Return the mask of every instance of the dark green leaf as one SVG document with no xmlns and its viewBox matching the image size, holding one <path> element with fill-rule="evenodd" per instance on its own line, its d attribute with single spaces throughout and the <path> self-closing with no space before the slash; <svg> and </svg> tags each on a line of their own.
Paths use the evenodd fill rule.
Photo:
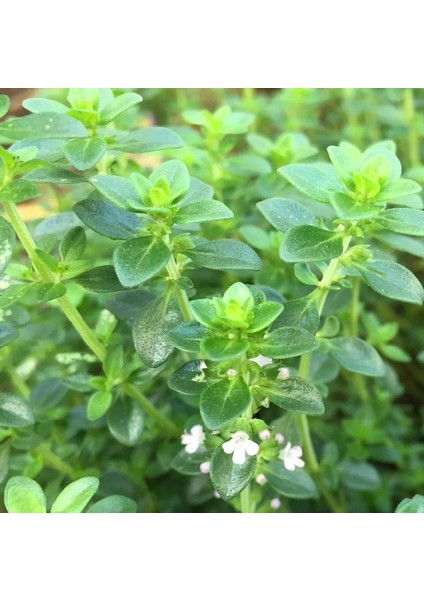
<svg viewBox="0 0 424 600">
<path fill-rule="evenodd" d="M 217 220 L 228 219 L 232 218 L 235 214 L 221 202 L 210 200 L 208 201 L 192 202 L 184 205 L 179 209 L 174 218 L 174 223 L 181 224 L 192 223 Z"/>
<path fill-rule="evenodd" d="M 114 250 L 114 264 L 117 275 L 121 283 L 126 287 L 133 287 L 146 281 L 161 271 L 166 265 L 171 255 L 170 249 L 161 239 L 147 238 L 138 238 L 125 241 Z"/>
<path fill-rule="evenodd" d="M 89 134 L 81 122 L 67 115 L 54 112 L 47 112 L 45 113 L 33 114 L 18 118 L 14 118 L 0 124 L 0 135 L 12 140 L 34 140 L 49 139 L 72 138 L 84 138 Z"/>
<path fill-rule="evenodd" d="M 381 482 L 379 475 L 375 468 L 369 464 L 365 463 L 357 463 L 349 461 L 344 461 L 339 466 L 340 477 L 343 484 L 352 489 L 363 491 L 371 491 L 376 489 L 380 486 Z"/>
<path fill-rule="evenodd" d="M 372 377 L 378 377 L 384 375 L 385 371 L 383 361 L 375 349 L 367 343 L 359 338 L 347 337 L 343 338 L 336 338 L 328 341 L 330 354 L 345 368 L 350 371 Z"/>
<path fill-rule="evenodd" d="M 416 237 L 412 237 L 388 231 L 380 231 L 374 233 L 374 236 L 386 246 L 412 255 L 420 258 L 424 258 L 424 240 Z"/>
<path fill-rule="evenodd" d="M 102 235 L 111 239 L 129 240 L 136 236 L 141 226 L 140 218 L 133 213 L 124 210 L 105 200 L 90 198 L 75 204 L 73 209 L 80 220 L 93 230 Z"/>
<path fill-rule="evenodd" d="M 341 255 L 343 251 L 343 241 L 339 234 L 308 225 L 301 225 L 292 228 L 287 232 L 280 249 L 280 257 L 287 262 L 316 262 L 328 260 L 337 257 Z"/>
<path fill-rule="evenodd" d="M 0 392 L 0 427 L 10 428 L 21 427 L 25 427 L 34 424 L 34 414 L 29 404 L 22 398 L 16 394 L 12 393 L 4 393 Z"/>
<path fill-rule="evenodd" d="M 84 171 L 90 169 L 102 158 L 106 151 L 107 147 L 106 142 L 99 138 L 88 138 L 86 139 L 78 139 L 67 142 L 63 148 L 63 151 L 65 156 L 72 166 L 81 171 Z"/>
<path fill-rule="evenodd" d="M 235 269 L 236 270 L 260 270 L 262 265 L 261 261 L 255 251 L 243 243 L 236 240 L 217 240 L 201 244 L 190 250 L 184 252 L 190 258 L 198 265 L 207 268 L 217 270 Z"/>
<path fill-rule="evenodd" d="M 325 408 L 321 396 L 317 388 L 306 380 L 299 377 L 291 377 L 287 379 L 277 379 L 271 387 L 266 389 L 266 394 L 269 400 L 281 408 L 289 411 L 311 415 L 323 415 Z"/>
<path fill-rule="evenodd" d="M 356 201 L 347 195 L 342 193 L 336 193 L 331 199 L 331 203 L 339 218 L 345 220 L 356 221 L 376 218 L 383 208 L 374 204 L 356 202 Z"/>
<path fill-rule="evenodd" d="M 0 194 L 0 201 L 5 202 L 17 203 L 40 196 L 41 192 L 37 186 L 30 182 L 23 179 L 18 179 L 8 184 L 1 189 Z"/>
<path fill-rule="evenodd" d="M 255 473 L 257 462 L 256 456 L 246 458 L 246 462 L 242 465 L 234 464 L 232 460 L 232 455 L 224 453 L 220 446 L 214 452 L 212 456 L 210 468 L 210 476 L 213 486 L 223 500 L 227 501 L 237 496 L 249 484 Z"/>
<path fill-rule="evenodd" d="M 318 495 L 315 484 L 310 475 L 303 469 L 297 469 L 290 471 L 285 468 L 282 462 L 272 462 L 264 466 L 263 471 L 267 479 L 270 486 L 278 493 L 290 498 L 301 499 L 316 498 Z"/>
<path fill-rule="evenodd" d="M 74 184 L 85 183 L 84 177 L 78 174 L 61 167 L 53 167 L 49 168 L 45 168 L 37 169 L 25 175 L 25 180 L 40 183 L 69 184 Z"/>
<path fill-rule="evenodd" d="M 273 324 L 273 329 L 288 326 L 296 326 L 307 330 L 314 334 L 318 331 L 320 322 L 318 311 L 315 302 L 306 297 L 288 301 L 284 303 L 284 310 Z"/>
<path fill-rule="evenodd" d="M 179 136 L 169 129 L 162 127 L 146 127 L 148 128 L 138 129 L 130 133 L 124 137 L 116 144 L 115 148 L 120 151 L 132 153 L 143 153 L 172 148 L 178 148 L 183 146 L 183 142 Z"/>
<path fill-rule="evenodd" d="M 67 232 L 60 244 L 59 248 L 62 261 L 71 262 L 79 259 L 84 252 L 86 245 L 86 235 L 84 229 L 81 227 L 76 227 Z"/>
<path fill-rule="evenodd" d="M 103 293 L 120 291 L 125 289 L 118 280 L 115 270 L 112 266 L 100 266 L 84 272 L 76 277 L 75 281 L 87 290 L 98 293 Z"/>
<path fill-rule="evenodd" d="M 61 283 L 35 283 L 37 284 L 32 284 L 30 292 L 32 292 L 33 296 L 33 301 L 37 303 L 41 303 L 48 302 L 57 298 L 65 295 L 67 290 L 65 286 Z"/>
<path fill-rule="evenodd" d="M 226 338 L 212 337 L 208 337 L 201 342 L 201 351 L 205 358 L 216 361 L 228 360 L 239 356 L 245 353 L 249 347 L 247 340 L 234 340 Z"/>
<path fill-rule="evenodd" d="M 385 228 L 395 232 L 405 234 L 417 236 L 424 236 L 424 211 L 406 208 L 396 208 L 394 209 L 388 209 L 379 217 L 378 222 Z"/>
<path fill-rule="evenodd" d="M 46 499 L 43 490 L 37 482 L 27 477 L 16 476 L 11 478 L 6 485 L 4 493 L 4 500 L 6 508 L 9 513 L 46 513 Z"/>
<path fill-rule="evenodd" d="M 95 477 L 83 477 L 67 485 L 64 489 L 58 496 L 51 507 L 51 513 L 82 513 L 88 503 L 95 494 L 99 486 L 99 480 Z"/>
<path fill-rule="evenodd" d="M 111 405 L 113 397 L 111 392 L 106 391 L 98 390 L 90 397 L 88 402 L 87 409 L 87 418 L 91 421 L 96 420 L 102 417 L 107 412 Z"/>
<path fill-rule="evenodd" d="M 421 284 L 412 272 L 403 266 L 394 262 L 380 260 L 376 260 L 359 265 L 355 265 L 359 270 L 364 281 L 373 289 L 381 295 L 400 301 L 421 305 L 424 299 L 424 291 Z"/>
<path fill-rule="evenodd" d="M 117 399 L 109 410 L 107 417 L 108 426 L 112 436 L 122 444 L 131 447 L 139 444 L 144 427 L 144 414 L 138 403 L 132 398 L 121 397 Z"/>
<path fill-rule="evenodd" d="M 137 210 L 144 207 L 134 187 L 130 181 L 124 177 L 104 175 L 97 175 L 90 178 L 90 183 L 107 199 L 121 209 L 130 210 Z"/>
<path fill-rule="evenodd" d="M 183 319 L 175 301 L 168 298 L 170 297 L 159 297 L 144 305 L 134 322 L 133 329 L 133 339 L 135 348 L 145 364 L 152 368 L 162 365 L 169 357 L 173 353 L 174 346 L 170 343 L 168 333 L 172 329 Z"/>
<path fill-rule="evenodd" d="M 179 349 L 195 353 L 200 352 L 201 341 L 208 335 L 208 329 L 199 323 L 192 321 L 190 322 L 182 323 L 168 332 L 168 337 L 172 344 Z"/>
<path fill-rule="evenodd" d="M 101 110 L 100 115 L 100 124 L 106 124 L 112 121 L 121 114 L 127 110 L 131 107 L 143 101 L 143 97 L 138 94 L 133 92 L 128 92 L 116 97 L 115 97 Z"/>
<path fill-rule="evenodd" d="M 180 393 L 190 395 L 199 395 L 204 390 L 207 385 L 205 374 L 201 367 L 202 365 L 202 361 L 198 360 L 188 362 L 172 373 L 168 380 L 168 384 L 169 388 Z"/>
<path fill-rule="evenodd" d="M 299 225 L 316 225 L 316 219 L 310 211 L 302 205 L 295 201 L 283 198 L 271 198 L 258 203 L 257 207 L 270 224 L 274 226 L 277 230 L 285 232 L 292 227 Z"/>
<path fill-rule="evenodd" d="M 329 202 L 334 193 L 340 191 L 341 186 L 334 172 L 329 169 L 325 171 L 313 165 L 301 164 L 294 164 L 282 167 L 278 169 L 278 173 L 286 179 L 296 188 L 305 195 L 314 199 L 320 202 Z"/>
<path fill-rule="evenodd" d="M 200 411 L 204 422 L 207 427 L 212 430 L 219 429 L 232 421 L 246 411 L 250 404 L 251 400 L 249 388 L 245 382 L 241 377 L 233 377 L 233 378 L 222 380 L 208 387 L 202 393 L 200 403 Z"/>
<path fill-rule="evenodd" d="M 200 465 L 210 459 L 210 451 L 203 451 L 199 450 L 194 453 L 190 454 L 183 449 L 177 455 L 171 463 L 171 467 L 181 474 L 188 475 L 196 475 L 200 474 Z"/>
<path fill-rule="evenodd" d="M 95 503 L 89 508 L 88 513 L 137 513 L 137 505 L 135 501 L 125 496 L 117 495 L 113 495 L 105 498 Z"/>
<path fill-rule="evenodd" d="M 10 343 L 19 337 L 19 333 L 17 329 L 5 323 L 0 322 L 0 348 Z"/>
<path fill-rule="evenodd" d="M 14 303 L 28 293 L 31 288 L 31 284 L 14 284 L 5 289 L 0 291 L 0 308 L 6 308 Z"/>
<path fill-rule="evenodd" d="M 273 330 L 265 336 L 264 340 L 258 343 L 257 346 L 261 354 L 273 358 L 287 358 L 297 356 L 312 351 L 317 348 L 318 344 L 313 334 L 308 330 L 297 327 L 292 327 L 288 326 Z"/>
</svg>

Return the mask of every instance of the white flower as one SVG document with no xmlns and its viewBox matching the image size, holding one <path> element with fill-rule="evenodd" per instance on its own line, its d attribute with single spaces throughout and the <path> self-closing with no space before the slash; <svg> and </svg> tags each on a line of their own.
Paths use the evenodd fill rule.
<svg viewBox="0 0 424 600">
<path fill-rule="evenodd" d="M 281 506 L 281 501 L 279 498 L 275 498 L 271 500 L 270 504 L 272 509 L 274 510 L 278 510 Z"/>
<path fill-rule="evenodd" d="M 305 463 L 301 458 L 303 452 L 301 446 L 291 446 L 291 442 L 288 442 L 285 448 L 281 450 L 279 454 L 279 458 L 283 460 L 285 468 L 290 471 L 294 471 L 296 467 L 300 468 L 304 467 Z"/>
<path fill-rule="evenodd" d="M 232 435 L 230 440 L 222 444 L 223 451 L 228 454 L 233 454 L 232 460 L 234 464 L 244 464 L 246 461 L 246 452 L 249 456 L 253 456 L 257 454 L 259 450 L 259 445 L 251 440 L 245 432 L 239 431 Z"/>
<path fill-rule="evenodd" d="M 279 433 L 276 433 L 275 436 L 275 438 L 278 444 L 282 444 L 284 442 L 284 438 L 283 434 Z"/>
<path fill-rule="evenodd" d="M 238 372 L 236 369 L 231 368 L 226 371 L 228 377 L 233 377 L 237 376 Z"/>
<path fill-rule="evenodd" d="M 205 474 L 209 473 L 210 469 L 210 463 L 211 462 L 207 461 L 200 464 L 200 472 L 204 474 Z"/>
<path fill-rule="evenodd" d="M 271 435 L 270 431 L 266 429 L 259 431 L 259 438 L 263 441 L 270 439 Z"/>
<path fill-rule="evenodd" d="M 185 432 L 181 437 L 182 444 L 186 446 L 185 451 L 190 454 L 194 454 L 203 443 L 205 439 L 205 435 L 203 429 L 201 425 L 194 425 L 191 429 L 189 433 Z"/>
<path fill-rule="evenodd" d="M 269 364 L 271 364 L 273 363 L 273 359 L 266 357 L 260 354 L 259 355 L 253 358 L 249 359 L 250 361 L 254 362 L 260 366 L 261 367 L 263 367 Z"/>
<path fill-rule="evenodd" d="M 266 476 L 263 474 L 258 474 L 255 479 L 255 480 L 258 484 L 262 486 L 266 484 L 267 482 Z"/>
<path fill-rule="evenodd" d="M 284 380 L 290 377 L 290 370 L 286 367 L 285 367 L 278 369 L 277 380 L 280 379 Z"/>
</svg>

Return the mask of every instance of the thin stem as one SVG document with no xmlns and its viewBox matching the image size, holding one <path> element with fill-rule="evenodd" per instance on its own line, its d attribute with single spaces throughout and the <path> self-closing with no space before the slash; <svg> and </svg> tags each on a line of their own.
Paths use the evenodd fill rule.
<svg viewBox="0 0 424 600">
<path fill-rule="evenodd" d="M 39 455 L 43 460 L 46 465 L 56 470 L 65 475 L 72 475 L 73 469 L 58 456 L 45 444 L 41 444 L 36 450 Z"/>
<path fill-rule="evenodd" d="M 126 383 L 122 385 L 122 390 L 138 401 L 145 412 L 155 420 L 160 425 L 173 437 L 180 437 L 180 430 L 172 421 L 160 413 L 151 402 L 147 399 L 145 395 L 136 388 L 133 384 Z"/>
<path fill-rule="evenodd" d="M 361 280 L 358 276 L 353 279 L 352 288 L 351 313 L 350 316 L 350 333 L 352 337 L 357 337 L 358 333 L 358 328 L 360 300 L 360 296 Z"/>
<path fill-rule="evenodd" d="M 184 319 L 187 321 L 191 321 L 193 318 L 188 298 L 186 292 L 179 287 L 175 283 L 174 288 L 175 296 Z M 172 254 L 166 267 L 169 277 L 174 281 L 180 278 L 180 272 L 177 264 L 173 255 Z"/>
<path fill-rule="evenodd" d="M 310 433 L 309 425 L 307 417 L 305 414 L 295 414 L 296 421 L 300 431 L 301 435 L 303 448 L 305 453 L 305 457 L 308 468 L 311 473 L 318 472 L 319 466 L 314 449 Z M 299 369 L 299 377 L 306 379 L 308 376 L 311 358 L 311 354 L 309 353 L 303 355 L 300 360 Z"/>
<path fill-rule="evenodd" d="M 16 388 L 21 394 L 25 399 L 28 399 L 30 395 L 30 390 L 26 383 L 12 367 L 8 367 L 6 370 L 12 382 Z"/>
<path fill-rule="evenodd" d="M 252 512 L 251 507 L 251 491 L 250 482 L 244 490 L 240 493 L 241 511 L 241 513 L 250 513 Z"/>
</svg>

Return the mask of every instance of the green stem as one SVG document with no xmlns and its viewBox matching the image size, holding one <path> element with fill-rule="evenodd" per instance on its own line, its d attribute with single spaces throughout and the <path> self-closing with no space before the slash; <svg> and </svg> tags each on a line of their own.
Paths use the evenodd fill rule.
<svg viewBox="0 0 424 600">
<path fill-rule="evenodd" d="M 296 421 L 300 431 L 301 435 L 303 448 L 305 453 L 305 457 L 308 468 L 311 473 L 318 472 L 319 466 L 314 449 L 311 437 L 307 415 L 303 414 L 295 414 Z M 303 355 L 300 360 L 299 367 L 299 376 L 306 380 L 308 377 L 311 358 L 310 353 Z"/>
<path fill-rule="evenodd" d="M 420 142 L 416 116 L 413 89 L 404 89 L 403 106 L 404 114 L 408 129 L 408 145 L 410 164 L 411 167 L 420 165 Z"/>
<path fill-rule="evenodd" d="M 65 475 L 71 476 L 74 470 L 58 456 L 45 444 L 41 444 L 36 451 L 43 460 L 46 465 L 56 470 Z"/>
<path fill-rule="evenodd" d="M 169 433 L 172 437 L 180 437 L 180 430 L 172 421 L 160 413 L 151 402 L 147 399 L 145 395 L 138 390 L 134 384 L 126 383 L 122 385 L 122 390 L 138 401 L 145 412 L 150 416 Z"/>
<path fill-rule="evenodd" d="M 188 298 L 186 292 L 180 288 L 177 284 L 174 284 L 174 290 L 175 296 L 182 314 L 185 320 L 190 322 L 193 318 Z M 177 264 L 173 255 L 172 254 L 166 267 L 170 279 L 174 281 L 174 282 L 180 278 L 180 272 Z"/>
<path fill-rule="evenodd" d="M 351 313 L 350 316 L 350 334 L 353 338 L 358 336 L 358 327 L 360 302 L 360 296 L 361 280 L 358 276 L 353 279 L 352 288 Z"/>
<path fill-rule="evenodd" d="M 26 383 L 12 367 L 6 368 L 6 370 L 12 382 L 16 388 L 21 394 L 25 399 L 28 399 L 30 395 L 30 390 Z"/>
<path fill-rule="evenodd" d="M 241 511 L 241 513 L 250 513 L 252 512 L 251 507 L 251 493 L 250 482 L 245 489 L 240 493 Z"/>
<path fill-rule="evenodd" d="M 31 234 L 22 219 L 15 205 L 11 203 L 4 203 L 4 209 L 18 237 L 37 271 L 44 281 L 49 282 L 54 282 L 54 277 L 38 257 L 35 251 L 36 246 Z M 83 340 L 102 363 L 106 355 L 106 348 L 100 341 L 84 320 L 79 312 L 67 297 L 60 297 L 57 301 L 62 310 Z M 138 391 L 136 387 L 130 384 L 125 384 L 124 388 L 130 396 L 139 401 L 144 410 L 148 414 L 159 424 L 172 435 L 179 436 L 179 431 L 172 421 L 161 415 L 145 396 Z"/>
</svg>

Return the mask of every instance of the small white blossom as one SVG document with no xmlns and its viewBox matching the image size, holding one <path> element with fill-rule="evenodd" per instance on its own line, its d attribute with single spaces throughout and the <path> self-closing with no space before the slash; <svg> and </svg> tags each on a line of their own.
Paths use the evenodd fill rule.
<svg viewBox="0 0 424 600">
<path fill-rule="evenodd" d="M 194 425 L 191 429 L 189 433 L 185 432 L 181 437 L 182 444 L 186 446 L 185 451 L 190 454 L 194 454 L 203 443 L 205 439 L 205 435 L 203 429 L 201 425 Z"/>
<path fill-rule="evenodd" d="M 200 364 L 199 366 L 200 370 L 206 369 L 207 367 L 206 363 L 204 363 L 206 362 L 202 360 L 201 362 L 200 360 Z"/>
<path fill-rule="evenodd" d="M 249 359 L 250 361 L 254 362 L 260 366 L 260 367 L 264 367 L 265 366 L 273 363 L 273 359 L 266 357 L 260 354 L 259 355 L 253 358 Z"/>
<path fill-rule="evenodd" d="M 277 379 L 282 379 L 284 380 L 289 378 L 290 376 L 290 371 L 287 367 L 283 367 L 278 370 Z"/>
<path fill-rule="evenodd" d="M 257 483 L 262 486 L 266 484 L 267 482 L 266 476 L 263 474 L 258 474 L 255 479 L 256 483 Z"/>
<path fill-rule="evenodd" d="M 271 435 L 270 431 L 266 429 L 259 431 L 259 438 L 263 441 L 270 439 Z"/>
<path fill-rule="evenodd" d="M 281 500 L 278 498 L 273 498 L 270 503 L 272 509 L 274 510 L 278 510 L 281 506 Z"/>
<path fill-rule="evenodd" d="M 246 461 L 246 452 L 249 456 L 253 456 L 257 454 L 259 450 L 259 445 L 251 440 L 245 432 L 239 431 L 232 435 L 230 440 L 222 444 L 223 451 L 227 454 L 233 454 L 232 460 L 234 464 L 244 464 Z"/>
<path fill-rule="evenodd" d="M 283 443 L 285 438 L 284 438 L 283 434 L 279 433 L 276 433 L 275 436 L 275 438 L 278 444 L 282 444 Z"/>
<path fill-rule="evenodd" d="M 207 461 L 200 464 L 200 472 L 204 474 L 205 474 L 209 473 L 210 469 L 210 463 L 211 462 Z"/>
<path fill-rule="evenodd" d="M 296 467 L 300 468 L 304 467 L 305 463 L 301 458 L 303 452 L 301 446 L 292 446 L 290 442 L 288 442 L 285 448 L 281 450 L 279 454 L 279 458 L 283 460 L 285 468 L 290 471 L 294 471 Z"/>
<path fill-rule="evenodd" d="M 235 369 L 231 368 L 227 370 L 227 376 L 231 377 L 235 377 L 238 373 L 239 372 Z"/>
</svg>

